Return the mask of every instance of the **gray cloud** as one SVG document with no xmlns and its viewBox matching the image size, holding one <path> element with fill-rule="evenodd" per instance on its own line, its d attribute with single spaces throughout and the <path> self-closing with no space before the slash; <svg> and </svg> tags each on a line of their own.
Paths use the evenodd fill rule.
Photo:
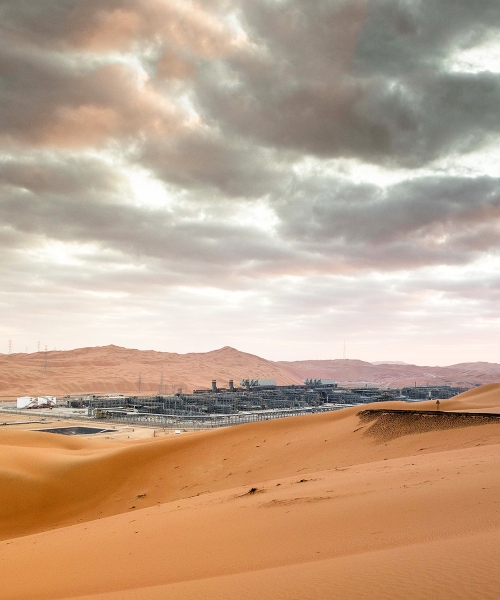
<svg viewBox="0 0 500 600">
<path fill-rule="evenodd" d="M 288 221 L 289 235 L 305 239 L 317 239 L 323 241 L 345 235 L 356 242 L 364 240 L 374 244 L 381 244 L 407 238 L 416 233 L 435 233 L 439 235 L 462 225 L 469 227 L 493 219 L 500 219 L 500 180 L 490 177 L 468 178 L 436 176 L 412 179 L 386 188 L 365 184 L 355 185 L 324 180 L 320 189 L 316 178 L 311 188 L 305 187 L 297 198 L 283 202 L 282 212 L 294 216 Z M 305 200 L 305 196 L 309 196 L 309 204 Z"/>
<path fill-rule="evenodd" d="M 269 199 L 277 219 L 273 229 L 260 229 L 243 218 L 239 222 L 233 218 L 234 201 L 223 203 L 217 196 L 198 199 L 196 190 L 192 197 L 185 196 L 172 208 L 147 209 L 122 200 L 131 196 L 127 181 L 115 170 L 94 159 L 52 160 L 42 164 L 6 162 L 0 170 L 4 184 L 0 191 L 0 220 L 9 227 L 10 236 L 21 234 L 66 242 L 93 244 L 120 254 L 120 262 L 144 262 L 150 270 L 172 275 L 179 284 L 181 273 L 194 284 L 204 284 L 215 276 L 219 286 L 233 286 L 238 278 L 259 278 L 279 274 L 341 273 L 379 269 L 405 269 L 438 264 L 460 265 L 475 260 L 485 252 L 497 252 L 500 246 L 500 180 L 491 177 L 463 178 L 440 176 L 416 178 L 384 188 L 367 184 L 357 185 L 329 177 L 305 177 L 296 181 L 289 193 Z M 213 217 L 199 219 L 199 210 Z M 140 277 L 132 271 L 126 277 Z"/>
<path fill-rule="evenodd" d="M 320 255 L 345 268 L 365 268 L 372 267 L 386 269 L 418 267 L 428 264 L 464 264 L 476 258 L 483 252 L 497 252 L 500 248 L 500 180 L 489 177 L 465 178 L 436 176 L 412 179 L 386 188 L 366 184 L 356 185 L 315 178 L 310 187 L 306 185 L 292 196 L 282 201 L 278 213 L 282 218 L 281 233 L 286 238 L 294 239 L 302 248 Z"/>
<path fill-rule="evenodd" d="M 161 272 L 184 274 L 187 280 L 194 277 L 194 283 L 208 282 L 215 273 L 224 280 L 235 277 L 235 269 L 251 271 L 261 265 L 290 258 L 291 253 L 269 239 L 265 233 L 251 225 L 229 221 L 197 219 L 196 200 L 189 211 L 183 203 L 177 211 L 158 209 L 145 209 L 123 201 L 130 193 L 126 182 L 111 168 L 106 169 L 96 160 L 75 160 L 67 161 L 47 160 L 44 165 L 7 162 L 0 169 L 0 178 L 4 183 L 0 190 L 0 220 L 10 231 L 49 240 L 56 240 L 68 243 L 95 244 L 100 248 L 120 253 L 122 262 L 145 262 Z"/>
<path fill-rule="evenodd" d="M 390 77 L 405 75 L 409 70 L 442 68 L 442 63 L 456 50 L 469 48 L 497 35 L 500 27 L 500 17 L 496 0 L 482 0 L 472 3 L 467 0 L 443 0 L 438 3 L 428 0 L 417 0 L 410 2 L 403 0 L 372 0 L 367 7 L 366 17 L 359 35 L 355 63 L 355 68 L 361 73 L 370 74 L 377 72 Z"/>
<path fill-rule="evenodd" d="M 301 2 L 289 2 L 284 10 L 259 4 L 253 11 L 259 15 L 252 22 L 256 38 L 261 42 L 262 52 L 228 57 L 224 73 L 214 64 L 207 65 L 196 81 L 200 110 L 226 130 L 252 139 L 257 143 L 324 157 L 357 157 L 370 162 L 418 167 L 448 153 L 468 151 L 478 147 L 500 130 L 500 120 L 497 108 L 500 100 L 500 84 L 496 73 L 448 73 L 443 63 L 448 48 L 436 42 L 433 46 L 421 41 L 420 61 L 417 47 L 413 65 L 408 63 L 404 54 L 392 48 L 391 56 L 396 65 L 390 75 L 383 70 L 387 62 L 382 60 L 380 70 L 367 48 L 357 52 L 355 63 L 349 54 L 378 23 L 362 25 L 361 10 L 341 12 L 336 4 L 315 3 L 312 9 Z M 338 41 L 344 52 L 335 52 L 336 29 L 327 28 L 331 20 L 344 27 Z M 411 46 L 406 38 L 420 35 L 417 30 L 413 33 L 392 32 L 402 45 Z M 428 3 L 419 3 L 419 9 L 429 20 L 433 11 Z M 382 36 L 380 47 L 387 42 Z"/>
<path fill-rule="evenodd" d="M 152 140 L 144 146 L 141 157 L 141 163 L 154 171 L 158 177 L 167 182 L 183 188 L 200 190 L 201 194 L 211 196 L 215 191 L 231 197 L 243 197 L 250 198 L 264 196 L 272 191 L 283 190 L 291 181 L 291 176 L 279 164 L 285 160 L 278 153 L 255 146 L 240 138 L 232 139 L 211 130 L 210 132 L 190 132 L 175 139 L 167 140 Z"/>
<path fill-rule="evenodd" d="M 36 54 L 29 52 L 14 53 L 3 44 L 0 49 L 0 142 L 71 148 L 97 146 L 114 138 L 133 137 L 148 135 L 170 135 L 179 128 L 183 117 L 172 103 L 168 103 L 149 86 L 138 86 L 137 75 L 132 69 L 123 64 L 85 65 L 81 64 L 75 65 L 63 58 Z"/>
<path fill-rule="evenodd" d="M 231 43 L 233 33 L 223 21 L 224 11 L 217 11 L 218 3 L 213 1 L 207 10 L 195 3 L 183 4 L 175 1 L 145 0 L 69 0 L 62 2 L 58 0 L 40 0 L 35 7 L 28 1 L 5 0 L 0 8 L 0 15 L 4 31 L 21 42 L 28 41 L 45 48 L 80 48 L 100 51 L 129 49 L 138 43 L 167 38 L 170 45 L 188 49 L 200 55 L 217 55 L 225 51 Z"/>
</svg>

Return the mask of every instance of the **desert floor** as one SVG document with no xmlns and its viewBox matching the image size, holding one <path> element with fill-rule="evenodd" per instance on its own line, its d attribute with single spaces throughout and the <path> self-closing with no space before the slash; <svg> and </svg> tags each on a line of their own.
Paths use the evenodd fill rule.
<svg viewBox="0 0 500 600">
<path fill-rule="evenodd" d="M 156 600 L 163 599 L 371 599 L 497 599 L 500 595 L 500 421 L 466 426 L 431 417 L 428 421 L 387 417 L 366 421 L 355 408 L 329 413 L 284 419 L 203 432 L 155 438 L 126 433 L 75 438 L 28 430 L 35 425 L 0 426 L 0 599 Z M 440 404 L 444 411 L 500 412 L 500 383 L 482 387 Z M 376 404 L 373 408 L 435 408 L 426 402 L 417 404 Z"/>
</svg>

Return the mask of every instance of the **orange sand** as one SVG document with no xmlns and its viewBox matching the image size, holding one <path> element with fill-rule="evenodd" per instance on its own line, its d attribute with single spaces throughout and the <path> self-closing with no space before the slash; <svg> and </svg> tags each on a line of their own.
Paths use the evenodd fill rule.
<svg viewBox="0 0 500 600">
<path fill-rule="evenodd" d="M 498 475 L 500 423 L 400 435 L 389 426 L 382 431 L 358 418 L 356 408 L 337 412 L 258 423 L 190 435 L 128 442 L 70 438 L 43 433 L 0 430 L 0 575 L 2 599 L 79 599 L 95 600 L 218 599 L 447 598 L 498 598 L 500 587 L 500 572 L 497 567 L 500 550 L 500 479 Z M 443 410 L 500 411 L 500 384 L 483 387 L 440 404 Z M 434 403 L 414 405 L 390 403 L 373 407 L 430 408 Z"/>
</svg>

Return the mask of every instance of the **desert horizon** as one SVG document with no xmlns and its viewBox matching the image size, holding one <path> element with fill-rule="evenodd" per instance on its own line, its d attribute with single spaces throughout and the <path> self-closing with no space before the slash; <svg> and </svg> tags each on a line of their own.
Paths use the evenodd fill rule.
<svg viewBox="0 0 500 600">
<path fill-rule="evenodd" d="M 347 385 L 367 384 L 396 388 L 414 385 L 448 385 L 468 388 L 500 380 L 500 364 L 479 362 L 462 363 L 443 367 L 428 367 L 396 362 L 371 363 L 352 359 L 285 361 L 271 361 L 227 346 L 204 353 L 176 353 L 139 350 L 110 345 L 101 347 L 89 347 L 66 351 L 51 351 L 35 353 L 0 354 L 0 396 L 114 392 L 151 394 L 156 393 L 174 393 L 181 389 L 186 393 L 198 389 L 209 389 L 214 378 L 224 387 L 230 379 L 237 385 L 245 378 L 275 380 L 278 385 L 302 385 L 305 379 L 332 379 Z"/>
<path fill-rule="evenodd" d="M 141 393 L 158 392 L 163 372 L 163 384 L 165 392 L 176 393 L 180 387 L 185 391 L 191 391 L 195 388 L 209 388 L 214 376 L 226 382 L 233 377 L 239 385 L 239 379 L 248 376 L 247 370 L 251 369 L 257 377 L 277 379 L 282 384 L 302 383 L 297 377 L 269 361 L 228 347 L 206 353 L 164 353 L 153 351 L 143 351 L 112 346 L 84 348 L 66 352 L 58 351 L 30 355 L 20 354 L 13 358 L 0 357 L 0 366 L 9 360 L 9 382 L 0 382 L 0 394 L 21 390 L 17 382 L 32 379 L 31 388 L 52 385 L 51 390 L 59 393 L 100 391 L 119 392 L 137 392 L 139 375 L 141 379 Z M 23 383 L 23 390 L 28 390 L 27 384 Z"/>
</svg>

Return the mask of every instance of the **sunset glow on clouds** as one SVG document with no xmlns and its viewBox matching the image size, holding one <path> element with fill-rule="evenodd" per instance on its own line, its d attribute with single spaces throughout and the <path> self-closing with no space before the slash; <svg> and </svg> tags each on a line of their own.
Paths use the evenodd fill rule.
<svg viewBox="0 0 500 600">
<path fill-rule="evenodd" d="M 483 360 L 500 363 L 500 155 L 497 144 L 500 128 L 500 74 L 498 70 L 500 13 L 497 0 L 327 0 L 211 0 L 201 3 L 177 0 L 4 0 L 0 5 L 0 338 L 13 340 L 14 351 L 35 351 L 37 341 L 57 349 L 109 344 L 180 352 L 203 351 L 229 345 L 273 359 L 341 358 L 344 339 L 351 358 L 438 364 Z"/>
</svg>

